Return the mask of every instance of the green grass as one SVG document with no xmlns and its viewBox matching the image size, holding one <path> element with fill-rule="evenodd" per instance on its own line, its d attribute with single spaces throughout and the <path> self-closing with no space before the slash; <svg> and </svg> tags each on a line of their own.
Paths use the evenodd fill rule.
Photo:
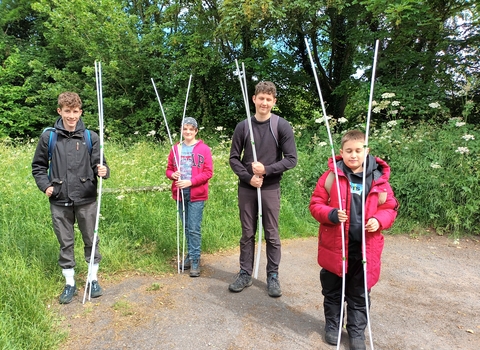
<svg viewBox="0 0 480 350">
<path fill-rule="evenodd" d="M 58 316 L 56 312 L 57 298 L 63 287 L 64 281 L 57 263 L 58 245 L 52 228 L 47 197 L 38 190 L 31 174 L 31 161 L 37 140 L 15 144 L 5 139 L 0 145 L 0 173 L 3 180 L 0 205 L 0 328 L 0 349 L 59 349 L 67 334 L 58 328 Z M 458 125 L 456 119 L 441 125 L 423 124 L 401 128 L 401 122 L 373 127 L 370 138 L 371 153 L 387 160 L 392 168 L 391 182 L 401 206 L 396 224 L 389 232 L 417 234 L 429 228 L 441 234 L 462 235 L 479 235 L 477 224 L 480 220 L 480 195 L 478 191 L 480 166 L 478 141 L 480 134 L 470 125 Z M 176 253 L 176 207 L 169 190 L 170 182 L 164 177 L 169 145 L 151 141 L 134 142 L 107 142 L 105 150 L 112 174 L 111 179 L 104 180 L 99 231 L 103 258 L 100 273 L 101 279 L 110 279 L 122 270 L 159 274 L 174 271 L 173 263 Z M 308 204 L 317 179 L 327 168 L 327 160 L 331 155 L 331 148 L 323 143 L 328 140 L 323 125 L 295 126 L 300 161 L 295 169 L 284 174 L 282 185 L 280 230 L 282 239 L 317 235 L 318 226 L 309 213 Z M 237 180 L 228 164 L 229 141 L 226 135 L 213 134 L 205 137 L 214 157 L 214 176 L 210 182 L 210 198 L 206 204 L 202 229 L 204 253 L 237 247 L 241 233 L 237 204 Z M 77 283 L 83 284 L 87 268 L 83 258 L 83 244 L 77 231 Z M 163 191 L 145 191 L 131 192 L 132 188 L 154 186 L 168 189 Z M 342 130 L 337 126 L 334 142 L 338 146 Z M 117 304 L 118 309 L 128 313 L 128 305 Z M 468 147 L 470 153 L 455 152 L 459 147 Z M 474 135 L 474 139 L 465 140 L 465 135 Z"/>
</svg>

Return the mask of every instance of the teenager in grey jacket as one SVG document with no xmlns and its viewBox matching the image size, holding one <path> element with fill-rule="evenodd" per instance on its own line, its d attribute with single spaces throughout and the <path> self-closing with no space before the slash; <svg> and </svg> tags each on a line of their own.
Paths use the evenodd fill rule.
<svg viewBox="0 0 480 350">
<path fill-rule="evenodd" d="M 38 187 L 49 199 L 54 232 L 60 245 L 59 263 L 66 281 L 65 287 L 59 299 L 61 304 L 69 303 L 77 292 L 74 276 L 74 269 L 76 265 L 74 254 L 74 225 L 76 220 L 81 231 L 84 244 L 85 260 L 89 263 L 92 250 L 97 208 L 97 175 L 107 179 L 110 172 L 105 159 L 100 165 L 100 145 L 99 136 L 94 132 L 90 130 L 90 140 L 86 138 L 84 122 L 80 119 L 82 112 L 82 102 L 77 93 L 65 92 L 59 95 L 57 112 L 61 116 L 55 123 L 55 130 L 48 130 L 42 134 L 38 143 L 32 163 L 32 173 Z M 91 297 L 99 297 L 104 293 L 98 282 L 97 274 L 101 255 L 98 248 L 99 239 L 96 240 L 94 263 L 91 275 Z M 49 140 L 52 132 L 56 134 L 56 142 L 51 154 L 51 160 L 49 160 Z M 89 145 L 91 141 L 91 150 Z"/>
</svg>

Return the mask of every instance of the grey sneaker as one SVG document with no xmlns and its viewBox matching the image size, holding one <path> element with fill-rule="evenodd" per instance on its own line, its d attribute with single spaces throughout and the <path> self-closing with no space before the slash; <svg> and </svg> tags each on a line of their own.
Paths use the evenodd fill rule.
<svg viewBox="0 0 480 350">
<path fill-rule="evenodd" d="M 252 285 L 252 278 L 246 271 L 241 269 L 239 273 L 237 275 L 236 279 L 233 283 L 229 285 L 229 290 L 232 292 L 241 292 L 243 289 Z"/>
<path fill-rule="evenodd" d="M 200 275 L 200 261 L 197 259 L 193 260 L 192 259 L 191 264 L 190 277 L 199 277 Z"/>
<path fill-rule="evenodd" d="M 90 295 L 92 298 L 96 298 L 101 296 L 102 294 L 103 296 L 103 290 L 100 285 L 99 285 L 97 280 L 95 280 L 91 282 L 90 287 L 91 288 Z"/>
<path fill-rule="evenodd" d="M 269 273 L 268 277 L 267 278 L 267 285 L 268 293 L 270 297 L 280 297 L 282 294 L 279 281 L 278 278 L 278 274 L 276 273 Z"/>
<path fill-rule="evenodd" d="M 78 294 L 76 287 L 76 285 L 72 286 L 67 284 L 68 285 L 65 285 L 64 289 L 59 298 L 60 305 L 61 304 L 67 304 L 71 302 L 74 296 Z"/>
</svg>

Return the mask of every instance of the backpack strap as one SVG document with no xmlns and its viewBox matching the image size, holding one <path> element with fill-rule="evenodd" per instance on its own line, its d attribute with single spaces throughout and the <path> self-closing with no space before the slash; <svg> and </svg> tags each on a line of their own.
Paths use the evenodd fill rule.
<svg viewBox="0 0 480 350">
<path fill-rule="evenodd" d="M 85 129 L 84 134 L 84 138 L 87 144 L 87 147 L 90 155 L 91 157 L 92 151 L 92 147 L 93 149 L 92 143 L 90 130 L 89 129 Z"/>
<path fill-rule="evenodd" d="M 55 146 L 57 140 L 57 136 L 56 129 L 53 127 L 48 127 L 44 129 L 42 133 L 48 131 L 50 132 L 49 136 L 48 147 L 48 160 L 50 161 L 52 158 L 53 150 Z"/>
<path fill-rule="evenodd" d="M 279 116 L 275 114 L 272 113 L 269 122 L 269 127 L 272 134 L 275 140 L 277 147 L 279 147 L 279 137 L 278 128 Z M 244 123 L 245 145 L 247 141 L 248 142 L 250 136 L 249 133 L 248 120 L 245 119 Z"/>
<path fill-rule="evenodd" d="M 329 195 L 330 197 L 330 193 L 334 178 L 334 174 L 332 170 L 328 175 L 325 181 L 324 187 Z M 381 192 L 379 193 L 378 194 L 378 206 L 379 206 L 385 203 L 387 198 L 387 192 Z"/>
</svg>

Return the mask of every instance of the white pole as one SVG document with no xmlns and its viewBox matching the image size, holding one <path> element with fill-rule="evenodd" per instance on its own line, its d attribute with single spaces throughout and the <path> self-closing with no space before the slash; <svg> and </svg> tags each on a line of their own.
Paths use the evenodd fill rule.
<svg viewBox="0 0 480 350">
<path fill-rule="evenodd" d="M 374 350 L 373 342 L 369 310 L 369 300 L 367 278 L 367 264 L 365 232 L 365 193 L 367 162 L 367 156 L 368 142 L 370 122 L 374 87 L 375 77 L 375 73 L 377 61 L 379 43 L 378 39 L 375 46 L 374 59 L 372 70 L 371 84 L 367 117 L 366 124 L 365 139 L 365 143 L 364 147 L 365 151 L 365 157 L 363 166 L 362 189 L 362 223 L 363 221 L 362 230 L 362 250 L 364 273 L 364 278 L 365 298 L 367 321 L 369 336 L 370 340 L 371 350 Z"/>
<path fill-rule="evenodd" d="M 185 220 L 186 220 L 185 213 L 185 199 L 183 189 L 181 190 L 182 199 L 182 203 L 183 235 L 182 258 L 182 273 L 184 270 L 185 249 L 186 233 L 186 226 L 187 224 Z M 182 140 L 183 132 L 183 125 L 186 114 L 188 98 L 189 94 L 190 87 L 191 85 L 192 75 L 190 75 L 188 84 L 183 113 L 182 120 L 180 128 L 180 133 L 179 150 L 182 150 L 181 149 Z M 178 163 L 178 168 L 179 172 L 181 172 L 180 165 L 181 167 L 181 162 Z M 179 156 L 181 160 L 181 152 L 179 151 Z M 177 192 L 177 197 L 179 200 L 178 195 L 179 192 Z"/>
<path fill-rule="evenodd" d="M 250 112 L 248 91 L 246 78 L 245 67 L 242 61 L 242 73 L 241 75 L 239 68 L 237 60 L 235 60 L 237 68 L 237 72 L 239 77 L 240 82 L 247 116 L 247 121 L 249 128 L 249 132 L 254 162 L 257 162 L 257 157 L 252 125 L 251 120 L 251 116 Z M 257 253 L 255 259 L 255 265 L 253 277 L 257 279 L 260 261 L 261 254 L 262 240 L 263 216 L 262 211 L 262 205 L 261 188 L 257 187 L 258 214 L 258 232 L 257 249 Z M 243 74 L 243 81 L 242 79 L 242 75 Z"/>
<path fill-rule="evenodd" d="M 157 99 L 159 103 L 160 107 L 167 131 L 174 158 L 175 164 L 178 170 L 180 168 L 180 164 L 179 160 L 176 155 L 174 148 L 173 140 L 170 131 L 165 113 L 163 107 L 162 103 L 155 84 L 153 78 L 151 78 L 152 83 L 156 94 Z M 179 222 L 180 218 L 178 202 L 179 200 L 179 191 L 177 191 L 177 211 L 176 224 L 177 228 L 176 232 L 177 238 L 177 273 L 180 273 L 180 239 L 179 226 L 180 228 Z M 182 272 L 183 270 L 183 263 L 182 265 Z M 184 213 L 184 208 L 183 211 Z"/>
<path fill-rule="evenodd" d="M 342 205 L 338 174 L 336 163 L 334 146 L 333 141 L 331 134 L 327 115 L 316 71 L 315 66 L 307 39 L 305 37 L 305 42 L 309 56 L 313 71 L 318 93 L 321 103 L 322 110 L 331 148 L 334 170 L 335 179 L 336 183 L 337 194 L 339 201 L 339 210 L 343 210 Z M 342 247 L 342 280 L 341 303 L 341 307 L 338 331 L 337 342 L 337 350 L 338 350 L 340 345 L 341 339 L 341 334 L 343 322 L 343 314 L 344 308 L 343 306 L 345 298 L 345 276 L 346 272 L 345 239 L 345 234 L 344 225 L 345 224 L 341 223 Z"/>
<path fill-rule="evenodd" d="M 88 300 L 90 300 L 91 294 L 91 274 L 93 269 L 96 245 L 98 234 L 98 230 L 101 204 L 102 190 L 103 177 L 100 177 L 99 180 L 98 190 L 96 219 L 95 223 L 94 234 L 90 259 L 88 267 L 87 280 L 82 304 L 86 303 L 85 302 L 87 290 L 88 288 Z M 97 91 L 97 97 L 99 116 L 99 124 L 100 162 L 99 160 L 100 165 L 103 165 L 103 153 L 104 137 L 103 132 L 104 128 L 103 121 L 103 96 L 102 91 L 101 68 L 101 63 L 96 61 L 95 62 L 96 85 Z"/>
</svg>

